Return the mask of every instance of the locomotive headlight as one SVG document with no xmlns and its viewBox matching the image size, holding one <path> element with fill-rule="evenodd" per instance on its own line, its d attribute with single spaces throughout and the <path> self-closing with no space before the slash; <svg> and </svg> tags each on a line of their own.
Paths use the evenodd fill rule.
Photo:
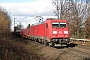
<svg viewBox="0 0 90 60">
<path fill-rule="evenodd" d="M 68 31 L 64 31 L 64 34 L 68 34 Z"/>
<path fill-rule="evenodd" d="M 53 34 L 57 34 L 57 31 L 53 31 Z"/>
</svg>

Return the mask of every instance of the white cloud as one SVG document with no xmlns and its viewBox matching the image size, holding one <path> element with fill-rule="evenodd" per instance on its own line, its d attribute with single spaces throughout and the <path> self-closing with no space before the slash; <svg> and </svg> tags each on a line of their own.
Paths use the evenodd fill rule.
<svg viewBox="0 0 90 60">
<path fill-rule="evenodd" d="M 25 28 L 28 24 L 33 24 L 37 22 L 34 18 L 36 16 L 43 16 L 44 17 L 44 21 L 47 17 L 54 16 L 53 10 L 53 6 L 51 2 L 53 1 L 51 0 L 37 0 L 35 1 L 30 2 L 18 3 L 1 3 L 0 5 L 6 9 L 11 15 L 12 19 L 12 24 L 11 28 L 15 27 L 14 26 L 14 18 L 16 18 L 16 25 L 20 23 L 24 25 Z"/>
<path fill-rule="evenodd" d="M 24 15 L 22 16 L 27 15 L 34 16 L 40 14 L 40 13 L 44 13 L 48 11 L 52 10 L 53 7 L 51 2 L 53 1 L 51 0 L 37 0 L 35 1 L 22 3 L 1 3 L 2 6 L 6 8 L 9 12 L 11 12 L 12 15 L 16 15 L 17 17 L 17 15 L 19 16 L 22 15 L 20 16 Z"/>
</svg>

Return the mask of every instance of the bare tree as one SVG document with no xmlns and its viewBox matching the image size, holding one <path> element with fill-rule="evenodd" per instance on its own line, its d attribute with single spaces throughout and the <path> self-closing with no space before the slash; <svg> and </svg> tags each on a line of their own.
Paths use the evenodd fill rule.
<svg viewBox="0 0 90 60">
<path fill-rule="evenodd" d="M 85 33 L 85 38 L 90 38 L 90 17 L 88 17 L 85 22 L 85 30 L 84 35 Z"/>
<path fill-rule="evenodd" d="M 64 19 L 68 20 L 71 33 L 72 36 L 77 37 L 77 38 L 81 36 L 82 33 L 83 35 L 83 30 L 82 30 L 84 25 L 85 19 L 89 16 L 90 10 L 90 5 L 89 7 L 90 1 L 90 0 L 53 0 L 53 3 L 56 8 L 56 9 L 55 14 L 59 17 L 57 18 Z M 58 15 L 56 12 L 59 12 Z"/>
</svg>

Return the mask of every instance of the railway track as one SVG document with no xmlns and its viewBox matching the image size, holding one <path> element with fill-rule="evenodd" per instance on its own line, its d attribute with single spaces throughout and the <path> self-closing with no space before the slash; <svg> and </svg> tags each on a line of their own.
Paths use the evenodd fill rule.
<svg viewBox="0 0 90 60">
<path fill-rule="evenodd" d="M 90 46 L 77 45 L 71 44 L 71 46 L 68 46 L 68 49 L 66 46 L 62 47 L 52 47 L 46 46 L 43 44 L 33 41 L 24 39 L 24 43 L 26 40 L 28 43 L 25 43 L 25 44 L 29 46 L 29 45 L 31 46 L 29 47 L 36 48 L 36 51 L 40 54 L 42 54 L 44 58 L 48 58 L 46 59 L 49 60 L 49 58 L 53 60 L 90 60 Z"/>
<path fill-rule="evenodd" d="M 90 47 L 89 46 L 77 45 L 75 47 L 73 43 L 73 45 L 71 44 L 73 46 L 68 46 L 68 49 L 66 46 L 62 47 L 52 47 L 46 46 L 40 43 L 32 41 L 29 42 L 33 43 L 32 42 L 35 44 L 32 44 L 32 46 L 37 48 L 38 51 L 45 55 L 45 57 L 49 57 L 54 59 L 55 60 L 90 60 Z"/>
<path fill-rule="evenodd" d="M 76 47 L 88 49 L 90 50 L 90 46 L 79 45 Z"/>
<path fill-rule="evenodd" d="M 69 48 L 64 50 L 65 54 L 72 56 L 71 57 L 76 59 L 77 60 L 82 60 L 86 58 L 89 58 L 90 57 L 90 53 L 85 52 L 78 50 L 80 49 L 74 48 Z M 68 60 L 70 60 L 69 58 Z"/>
</svg>

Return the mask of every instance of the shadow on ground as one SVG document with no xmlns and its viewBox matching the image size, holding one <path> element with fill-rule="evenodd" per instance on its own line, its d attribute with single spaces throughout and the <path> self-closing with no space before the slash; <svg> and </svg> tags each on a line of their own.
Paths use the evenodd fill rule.
<svg viewBox="0 0 90 60">
<path fill-rule="evenodd" d="M 86 59 L 82 59 L 85 60 L 90 60 L 90 58 L 84 58 Z"/>
<path fill-rule="evenodd" d="M 71 43 L 65 46 L 61 45 L 63 46 L 54 46 L 54 48 L 60 49 L 72 47 L 72 48 L 77 46 L 79 44 Z"/>
</svg>

